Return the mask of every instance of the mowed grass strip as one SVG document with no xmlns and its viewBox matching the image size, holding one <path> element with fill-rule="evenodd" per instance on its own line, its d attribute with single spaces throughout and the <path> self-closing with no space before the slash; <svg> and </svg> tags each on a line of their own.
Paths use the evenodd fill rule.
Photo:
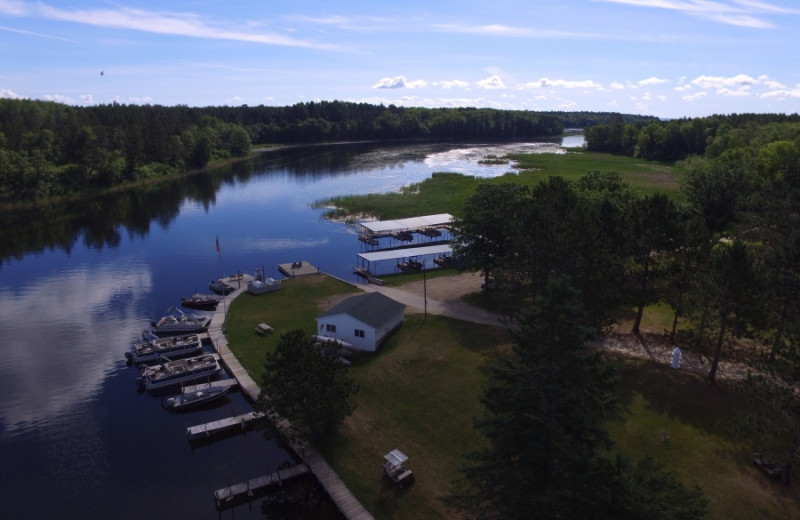
<svg viewBox="0 0 800 520">
<path fill-rule="evenodd" d="M 350 372 L 361 388 L 356 400 L 358 407 L 333 436 L 315 445 L 362 504 L 378 519 L 450 518 L 439 498 L 448 494 L 464 462 L 463 455 L 482 446 L 485 441 L 473 427 L 473 421 L 483 413 L 478 397 L 486 380 L 485 362 L 507 353 L 510 338 L 504 330 L 431 315 L 407 314 L 405 322 L 377 352 L 357 357 Z M 619 414 L 607 423 L 611 434 L 620 449 L 632 458 L 648 455 L 661 462 L 686 485 L 700 485 L 710 500 L 710 519 L 800 518 L 800 495 L 794 487 L 787 490 L 766 478 L 752 463 L 752 454 L 757 448 L 750 437 L 727 426 L 722 420 L 747 406 L 742 394 L 722 384 L 710 385 L 698 375 L 639 360 L 616 358 L 622 377 L 618 390 L 621 405 Z M 283 290 L 258 296 L 243 294 L 232 303 L 226 324 L 228 341 L 234 353 L 259 383 L 266 351 L 276 344 L 280 333 L 297 328 L 314 334 L 315 318 L 323 307 L 359 290 L 346 283 L 321 275 L 283 281 Z M 406 453 L 418 481 L 410 487 L 399 491 L 382 478 L 383 455 L 396 447 Z M 256 336 L 254 326 L 264 321 L 277 329 L 271 336 Z M 661 320 L 664 312 L 652 311 Z"/>
</svg>

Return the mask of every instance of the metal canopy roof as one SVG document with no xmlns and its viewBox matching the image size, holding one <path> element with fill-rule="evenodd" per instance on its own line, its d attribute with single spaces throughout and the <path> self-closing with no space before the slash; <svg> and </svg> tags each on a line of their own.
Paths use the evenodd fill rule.
<svg viewBox="0 0 800 520">
<path fill-rule="evenodd" d="M 368 262 L 373 262 L 419 256 L 431 254 L 451 254 L 452 250 L 451 246 L 447 244 L 440 244 L 436 245 L 398 249 L 382 251 L 359 253 L 358 257 Z"/>
<path fill-rule="evenodd" d="M 402 452 L 399 449 L 395 449 L 383 456 L 385 460 L 393 465 L 401 465 L 408 460 L 408 457 Z"/>
<path fill-rule="evenodd" d="M 452 215 L 447 213 L 424 216 L 414 217 L 404 219 L 377 221 L 367 221 L 359 223 L 363 228 L 373 233 L 378 233 L 392 231 L 405 231 L 449 224 L 453 219 Z"/>
</svg>

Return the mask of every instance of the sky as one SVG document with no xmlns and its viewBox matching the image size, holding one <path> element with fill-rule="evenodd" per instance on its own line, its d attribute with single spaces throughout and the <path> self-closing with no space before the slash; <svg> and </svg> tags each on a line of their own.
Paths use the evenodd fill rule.
<svg viewBox="0 0 800 520">
<path fill-rule="evenodd" d="M 800 109 L 800 0 L 406 0 L 401 2 L 308 0 L 0 0 L 0 97 L 46 100 L 81 106 L 113 103 L 203 106 L 286 106 L 301 102 L 336 100 L 411 107 L 484 107 L 515 110 L 616 112 L 674 118 L 737 113 L 799 113 Z"/>
</svg>

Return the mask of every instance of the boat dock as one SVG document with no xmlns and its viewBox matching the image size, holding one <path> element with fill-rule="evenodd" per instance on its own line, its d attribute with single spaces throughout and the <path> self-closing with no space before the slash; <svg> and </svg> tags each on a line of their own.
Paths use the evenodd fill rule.
<svg viewBox="0 0 800 520">
<path fill-rule="evenodd" d="M 284 482 L 309 473 L 311 469 L 305 464 L 300 464 L 281 470 L 277 471 L 267 475 L 263 475 L 249 480 L 216 490 L 214 496 L 217 509 L 221 509 L 227 506 L 232 505 L 240 499 L 248 499 L 258 494 L 264 493 L 270 488 L 276 485 L 280 485 Z"/>
<path fill-rule="evenodd" d="M 222 419 L 199 425 L 187 427 L 186 432 L 187 438 L 191 441 L 208 438 L 235 430 L 245 430 L 253 420 L 263 417 L 264 414 L 254 411 L 233 417 Z"/>
<path fill-rule="evenodd" d="M 288 277 L 302 276 L 321 273 L 319 269 L 306 261 L 298 261 L 300 262 L 295 262 L 279 264 L 279 271 L 283 274 Z"/>
<path fill-rule="evenodd" d="M 384 285 L 383 280 L 373 275 L 367 268 L 361 267 L 354 267 L 353 270 L 354 273 L 364 278 L 369 282 L 380 286 Z"/>
</svg>

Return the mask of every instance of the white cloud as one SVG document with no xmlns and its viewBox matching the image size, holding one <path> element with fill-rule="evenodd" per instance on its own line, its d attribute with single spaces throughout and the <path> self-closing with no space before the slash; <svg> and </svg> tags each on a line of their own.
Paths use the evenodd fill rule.
<svg viewBox="0 0 800 520">
<path fill-rule="evenodd" d="M 751 87 L 747 85 L 734 90 L 727 88 L 722 88 L 716 91 L 717 94 L 736 97 L 747 96 L 751 95 L 750 91 Z"/>
<path fill-rule="evenodd" d="M 433 86 L 438 86 L 444 89 L 461 88 L 467 88 L 469 85 L 469 83 L 461 80 L 455 80 L 451 81 L 434 82 Z"/>
<path fill-rule="evenodd" d="M 372 86 L 372 88 L 385 89 L 404 88 L 406 81 L 404 76 L 398 76 L 393 78 L 384 78 L 380 79 L 377 83 Z"/>
<path fill-rule="evenodd" d="M 620 90 L 625 88 L 625 86 L 621 83 L 616 82 L 612 82 L 610 85 L 611 88 L 616 90 Z"/>
<path fill-rule="evenodd" d="M 694 101 L 705 97 L 709 94 L 708 93 L 707 91 L 702 91 L 695 94 L 687 95 L 682 97 L 683 100 L 688 101 Z"/>
<path fill-rule="evenodd" d="M 798 85 L 792 89 L 786 89 L 776 90 L 760 94 L 760 98 L 776 98 L 780 100 L 791 98 L 800 98 L 800 85 Z"/>
<path fill-rule="evenodd" d="M 476 83 L 479 87 L 490 90 L 505 89 L 505 85 L 502 80 L 502 79 L 495 75 L 488 78 L 481 80 Z"/>
<path fill-rule="evenodd" d="M 398 76 L 393 78 L 383 78 L 373 85 L 372 88 L 383 89 L 390 89 L 407 88 L 411 89 L 416 88 L 421 88 L 427 86 L 427 82 L 423 80 L 407 81 L 404 76 Z"/>
<path fill-rule="evenodd" d="M 21 96 L 10 90 L 6 89 L 0 89 L 0 99 L 23 99 L 23 96 Z"/>
<path fill-rule="evenodd" d="M 526 83 L 520 86 L 521 89 L 536 88 L 558 87 L 567 88 L 586 88 L 601 89 L 603 88 L 602 84 L 597 83 L 592 80 L 574 81 L 561 79 L 555 80 L 551 80 L 548 78 L 542 78 L 537 81 Z"/>
<path fill-rule="evenodd" d="M 668 82 L 668 80 L 655 77 L 651 77 L 644 80 L 639 81 L 637 85 L 644 86 L 655 85 L 662 84 Z"/>
<path fill-rule="evenodd" d="M 55 95 L 46 94 L 41 98 L 47 101 L 52 101 L 57 103 L 68 104 L 74 104 L 74 100 L 67 96 L 55 94 Z"/>
<path fill-rule="evenodd" d="M 718 90 L 724 88 L 737 87 L 757 84 L 759 81 L 745 74 L 741 74 L 731 77 L 709 76 L 703 75 L 691 81 L 692 84 L 701 88 Z"/>
<path fill-rule="evenodd" d="M 771 89 L 786 89 L 785 85 L 777 81 L 770 79 L 767 75 L 763 75 L 758 78 L 760 83 Z"/>
</svg>

